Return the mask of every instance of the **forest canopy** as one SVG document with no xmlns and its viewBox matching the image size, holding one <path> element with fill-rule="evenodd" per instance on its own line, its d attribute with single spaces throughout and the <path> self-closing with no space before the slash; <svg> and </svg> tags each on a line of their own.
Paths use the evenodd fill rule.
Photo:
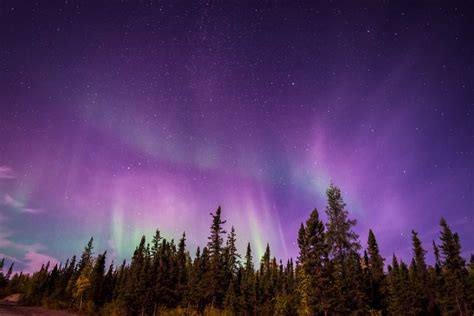
<svg viewBox="0 0 474 316">
<path fill-rule="evenodd" d="M 32 274 L 13 274 L 13 263 L 4 274 L 5 258 L 0 263 L 0 294 L 4 296 L 21 292 L 21 304 L 60 309 L 67 309 L 86 314 L 121 315 L 193 314 L 198 313 L 212 314 L 321 315 L 357 313 L 361 314 L 418 315 L 443 314 L 471 315 L 474 310 L 474 254 L 468 262 L 461 255 L 460 237 L 450 227 L 444 218 L 440 219 L 440 236 L 431 245 L 435 260 L 434 265 L 428 265 L 425 259 L 428 246 L 422 244 L 417 232 L 412 231 L 412 260 L 406 263 L 394 254 L 388 261 L 381 255 L 374 232 L 369 230 L 367 243 L 363 245 L 354 230 L 356 220 L 350 218 L 339 188 L 332 183 L 327 190 L 326 222 L 321 221 L 319 210 L 314 209 L 305 223 L 301 224 L 296 236 L 299 249 L 299 257 L 284 262 L 273 257 L 269 243 L 262 258 L 254 258 L 249 242 L 245 254 L 239 254 L 236 245 L 237 236 L 233 226 L 227 231 L 220 207 L 210 215 L 212 220 L 207 245 L 198 248 L 193 257 L 187 249 L 185 232 L 178 241 L 164 239 L 158 229 L 150 241 L 143 236 L 129 263 L 106 265 L 107 252 L 95 254 L 92 237 L 79 257 L 73 256 L 64 263 L 51 267 L 49 262 L 44 264 L 39 271 Z"/>
</svg>

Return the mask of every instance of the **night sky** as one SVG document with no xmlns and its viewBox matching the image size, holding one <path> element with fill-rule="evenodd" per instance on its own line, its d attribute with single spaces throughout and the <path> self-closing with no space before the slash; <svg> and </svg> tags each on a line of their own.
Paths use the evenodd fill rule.
<svg viewBox="0 0 474 316">
<path fill-rule="evenodd" d="M 298 4 L 294 1 L 243 1 L 0 1 L 0 255 L 17 262 L 16 270 L 32 271 L 48 260 L 63 261 L 74 253 L 79 254 L 90 236 L 96 237 L 96 252 L 109 249 L 109 259 L 129 258 L 142 233 L 151 236 L 157 227 L 165 237 L 178 239 L 185 230 L 190 251 L 206 243 L 211 221 L 210 214 L 221 204 L 228 231 L 234 224 L 241 253 L 249 240 L 258 259 L 268 241 L 274 254 L 281 259 L 297 256 L 296 236 L 300 222 L 305 221 L 315 206 L 324 214 L 326 189 L 332 180 L 341 188 L 351 217 L 358 220 L 357 230 L 365 247 L 368 228 L 374 229 L 383 255 L 389 257 L 394 251 L 403 258 L 410 257 L 410 230 L 418 231 L 427 249 L 431 251 L 431 240 L 437 238 L 441 215 L 460 235 L 464 256 L 474 251 L 474 8 L 445 1 L 406 2 L 407 6 L 398 1 L 322 1 L 318 4 Z"/>
</svg>

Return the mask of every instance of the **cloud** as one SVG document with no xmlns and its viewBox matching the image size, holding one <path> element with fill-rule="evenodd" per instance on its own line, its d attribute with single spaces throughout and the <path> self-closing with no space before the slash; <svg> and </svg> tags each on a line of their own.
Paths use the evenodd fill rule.
<svg viewBox="0 0 474 316">
<path fill-rule="evenodd" d="M 16 177 L 15 173 L 14 173 L 13 169 L 7 166 L 0 166 L 0 179 L 15 179 Z"/>
<path fill-rule="evenodd" d="M 3 203 L 4 205 L 12 207 L 20 211 L 21 213 L 36 214 L 41 212 L 41 210 L 39 209 L 28 207 L 22 202 L 18 200 L 7 194 L 4 195 Z"/>
<path fill-rule="evenodd" d="M 5 194 L 4 197 L 4 205 L 10 206 L 16 208 L 23 208 L 24 206 L 25 205 L 21 202 L 16 200 L 11 196 L 7 194 Z"/>
<path fill-rule="evenodd" d="M 16 263 L 20 263 L 23 264 L 23 262 L 15 257 L 10 256 L 3 253 L 0 253 L 0 258 L 4 258 L 11 261 Z"/>
<path fill-rule="evenodd" d="M 9 231 L 2 225 L 0 225 L 0 230 L 1 228 L 0 235 L 0 249 L 11 248 L 16 248 L 15 245 L 15 243 L 10 240 L 11 235 Z"/>
<path fill-rule="evenodd" d="M 23 271 L 27 273 L 32 273 L 39 270 L 40 267 L 48 262 L 50 262 L 50 268 L 52 268 L 55 264 L 59 265 L 60 263 L 57 259 L 39 252 L 34 249 L 29 249 L 24 256 L 25 265 Z"/>
<path fill-rule="evenodd" d="M 35 214 L 42 212 L 42 210 L 41 209 L 29 208 L 23 208 L 23 211 L 24 213 Z"/>
<path fill-rule="evenodd" d="M 7 234 L 0 234 L 0 248 L 5 249 L 15 250 L 23 253 L 23 257 L 17 256 L 11 256 L 4 253 L 0 253 L 0 258 L 5 258 L 10 261 L 15 263 L 15 272 L 19 272 L 18 269 L 18 263 L 22 267 L 21 271 L 25 273 L 31 273 L 35 272 L 39 270 L 43 264 L 46 264 L 49 260 L 51 269 L 55 264 L 59 264 L 59 260 L 53 257 L 47 255 L 41 252 L 46 248 L 40 244 L 34 244 L 28 245 L 15 242 L 9 239 L 10 236 Z"/>
<path fill-rule="evenodd" d="M 44 245 L 38 243 L 32 244 L 24 244 L 16 241 L 11 230 L 6 225 L 7 218 L 4 215 L 0 214 L 0 249 L 3 251 L 0 254 L 0 258 L 5 258 L 10 261 L 15 263 L 15 268 L 14 272 L 19 272 L 18 269 L 25 273 L 32 273 L 39 270 L 41 266 L 49 261 L 50 263 L 50 267 L 52 267 L 60 262 L 55 258 L 42 253 L 47 249 Z M 13 199 L 9 201 L 14 204 L 18 202 Z M 31 210 L 25 209 L 24 212 L 31 212 Z M 18 255 L 10 255 L 13 253 Z M 21 269 L 18 268 L 20 264 Z"/>
</svg>

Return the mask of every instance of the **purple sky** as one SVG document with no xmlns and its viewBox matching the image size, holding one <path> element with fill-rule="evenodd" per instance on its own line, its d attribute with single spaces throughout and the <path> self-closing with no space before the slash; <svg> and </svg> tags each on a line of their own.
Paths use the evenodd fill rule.
<svg viewBox="0 0 474 316">
<path fill-rule="evenodd" d="M 224 217 L 235 226 L 241 252 L 248 240 L 259 257 L 268 241 L 275 255 L 284 259 L 297 254 L 295 243 L 298 228 L 315 206 L 324 213 L 325 191 L 331 180 L 341 187 L 351 215 L 359 221 L 357 228 L 364 246 L 368 229 L 373 228 L 385 257 L 395 252 L 407 259 L 410 253 L 410 230 L 416 229 L 431 252 L 431 240 L 437 238 L 439 220 L 442 215 L 460 235 L 464 253 L 474 252 L 473 146 L 474 142 L 474 8 L 437 3 L 406 7 L 389 1 L 380 5 L 364 6 L 334 1 L 311 6 L 299 5 L 294 2 L 256 5 L 228 4 L 221 6 L 205 2 L 155 1 L 72 1 L 0 1 L 0 254 L 18 262 L 17 269 L 33 270 L 46 260 L 61 260 L 80 251 L 92 234 L 98 251 L 108 248 L 113 259 L 129 258 L 142 233 L 150 236 L 157 227 L 168 238 L 177 238 L 186 230 L 190 250 L 206 242 L 211 219 L 209 213 L 222 205 Z"/>
</svg>

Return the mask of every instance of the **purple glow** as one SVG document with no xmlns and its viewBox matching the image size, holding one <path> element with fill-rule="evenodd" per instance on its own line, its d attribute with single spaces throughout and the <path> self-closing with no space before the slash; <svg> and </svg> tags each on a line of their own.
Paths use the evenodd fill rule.
<svg viewBox="0 0 474 316">
<path fill-rule="evenodd" d="M 460 235 L 465 254 L 474 252 L 473 215 L 473 102 L 474 98 L 473 39 L 469 26 L 474 11 L 455 9 L 447 4 L 425 4 L 423 8 L 401 8 L 392 3 L 366 8 L 338 7 L 337 3 L 327 3 L 319 7 L 301 7 L 285 4 L 249 7 L 202 5 L 183 7 L 173 2 L 155 4 L 110 3 L 108 7 L 70 2 L 56 6 L 47 2 L 37 5 L 7 1 L 0 4 L 0 224 L 0 254 L 19 263 L 18 269 L 31 270 L 48 258 L 62 261 L 73 252 L 79 252 L 92 234 L 95 238 L 98 250 L 108 248 L 116 260 L 130 256 L 141 235 L 160 229 L 167 238 L 178 238 L 186 230 L 191 249 L 206 242 L 212 212 L 221 204 L 228 226 L 235 225 L 241 253 L 249 240 L 260 257 L 268 241 L 276 257 L 296 256 L 296 231 L 314 207 L 325 210 L 325 191 L 332 179 L 341 188 L 352 217 L 359 221 L 357 228 L 364 246 L 368 229 L 373 228 L 385 257 L 395 252 L 406 258 L 410 252 L 410 230 L 416 229 L 427 246 L 437 236 L 439 218 L 443 215 Z"/>
</svg>

